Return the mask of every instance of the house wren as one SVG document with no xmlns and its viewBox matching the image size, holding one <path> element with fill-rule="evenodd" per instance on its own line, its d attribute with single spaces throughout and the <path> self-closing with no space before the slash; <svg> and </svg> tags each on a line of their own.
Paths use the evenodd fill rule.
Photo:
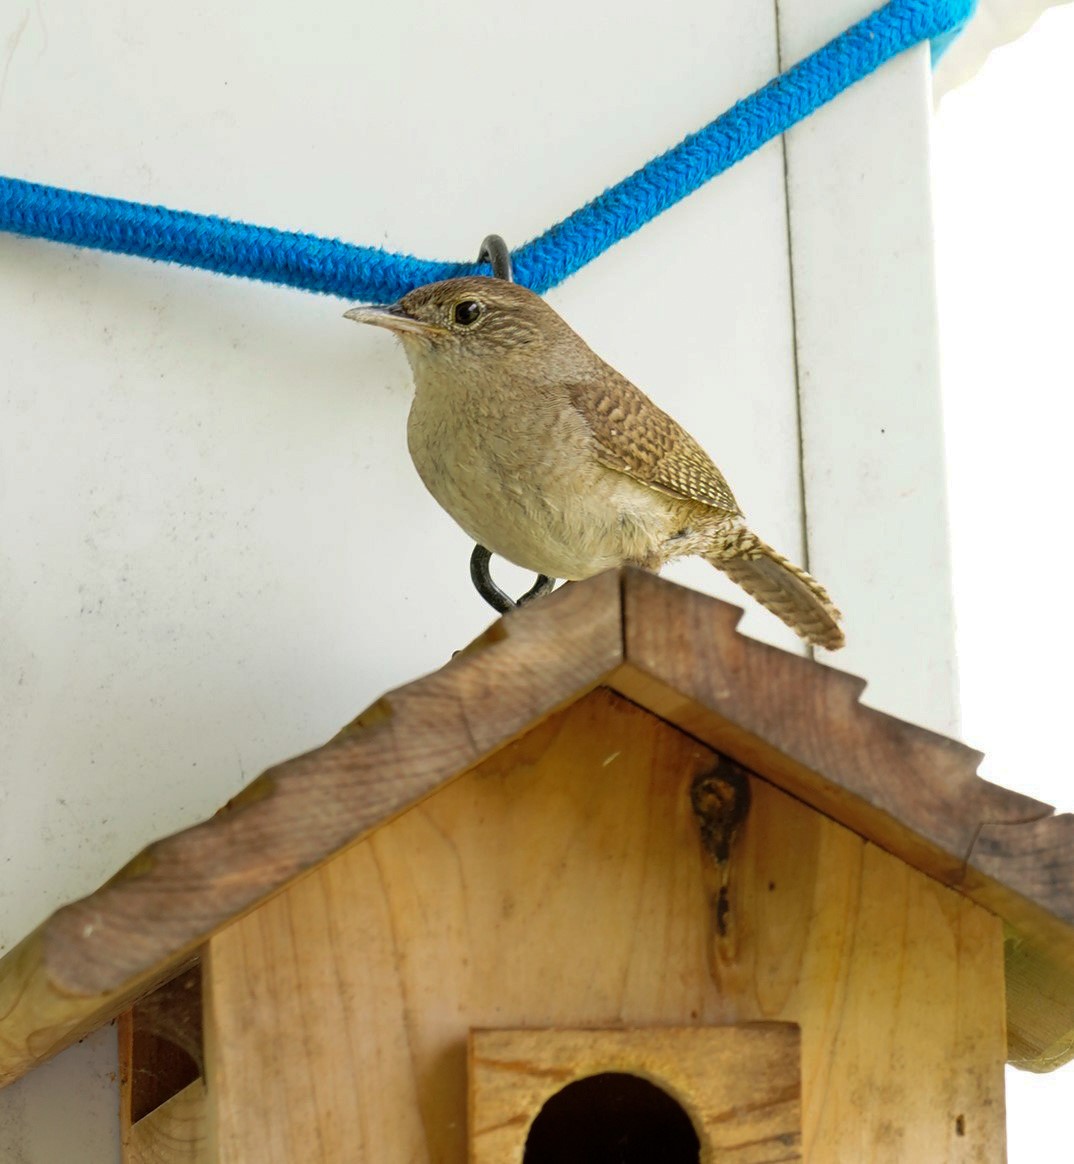
<svg viewBox="0 0 1074 1164">
<path fill-rule="evenodd" d="M 346 318 L 391 329 L 402 342 L 417 387 L 408 422 L 408 447 L 418 472 L 432 495 L 474 540 L 517 565 L 553 577 L 577 580 L 626 563 L 656 570 L 672 559 L 700 554 L 811 643 L 835 650 L 845 642 L 837 611 L 823 587 L 761 540 L 746 527 L 729 485 L 698 442 L 631 383 L 600 359 L 551 307 L 530 290 L 497 278 L 466 277 L 420 287 L 389 307 L 355 307 Z"/>
</svg>

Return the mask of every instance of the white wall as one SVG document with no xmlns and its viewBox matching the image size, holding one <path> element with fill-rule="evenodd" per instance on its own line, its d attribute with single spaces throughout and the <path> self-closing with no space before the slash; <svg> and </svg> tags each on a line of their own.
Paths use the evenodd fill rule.
<svg viewBox="0 0 1074 1164">
<path fill-rule="evenodd" d="M 148 841 L 206 816 L 269 763 L 317 744 L 383 690 L 436 667 L 491 620 L 467 582 L 468 543 L 424 493 L 405 455 L 406 364 L 386 336 L 342 322 L 340 302 L 138 261 L 0 236 L 0 736 L 5 742 L 0 788 L 0 950 L 8 948 L 61 902 L 88 892 Z M 0 15 L 0 138 L 6 172 L 52 183 L 345 237 L 432 257 L 469 257 L 489 230 L 521 242 L 773 76 L 779 56 L 773 6 L 690 0 L 657 15 L 650 4 L 396 5 L 320 0 L 311 3 L 132 5 L 116 0 L 60 11 L 33 0 L 10 0 Z M 815 190 L 809 169 L 832 152 L 853 179 L 878 158 L 874 143 L 898 128 L 901 163 L 895 218 L 858 214 L 841 231 L 865 272 L 878 264 L 895 290 L 889 309 L 930 320 L 924 49 L 865 84 L 788 146 L 799 196 L 788 210 L 783 147 L 775 142 L 583 271 L 549 297 L 597 349 L 683 421 L 716 457 L 759 532 L 794 556 L 804 550 L 798 411 L 808 418 L 804 488 L 817 570 L 848 613 L 848 665 L 871 678 L 870 700 L 941 729 L 953 722 L 942 474 L 938 453 L 934 335 L 912 333 L 898 350 L 918 371 L 910 378 L 859 362 L 878 312 L 840 292 L 841 271 L 813 244 L 831 187 Z M 29 1164 L 114 1160 L 114 1045 L 106 1031 L 0 1095 L 0 1155 Z M 902 451 L 864 466 L 857 443 L 862 381 L 869 393 L 869 425 L 895 413 L 902 432 L 926 436 L 918 487 L 928 521 L 906 524 Z M 787 61 L 872 6 L 781 0 Z M 747 632 L 797 650 L 793 636 L 754 607 L 742 623 Z M 797 354 L 792 320 L 788 222 L 802 261 Z M 735 591 L 699 562 L 671 574 L 731 599 Z M 933 564 L 925 594 L 905 593 L 917 551 Z M 842 359 L 843 311 L 853 314 L 857 377 Z M 851 515 L 854 555 L 838 545 Z M 881 552 L 901 522 L 897 555 Z"/>
<path fill-rule="evenodd" d="M 1074 6 L 1047 13 L 1025 38 L 992 54 L 974 79 L 944 97 L 937 111 L 934 157 L 946 424 L 951 483 L 952 543 L 964 728 L 967 741 L 986 752 L 983 774 L 1069 812 L 1074 810 L 1074 783 L 1068 743 L 1074 627 L 1065 613 L 1067 585 L 1074 559 L 1070 535 L 1070 435 L 1074 425 L 1074 359 L 1070 342 L 1074 303 L 1074 217 L 1071 212 L 1074 165 L 1069 146 L 1074 98 Z M 1045 1076 L 1008 1071 L 1009 1158 L 1012 1164 L 1050 1164 L 1068 1159 L 1074 1091 L 1074 1065 Z M 1012 534 L 1026 551 L 1014 556 L 1005 548 Z"/>
</svg>

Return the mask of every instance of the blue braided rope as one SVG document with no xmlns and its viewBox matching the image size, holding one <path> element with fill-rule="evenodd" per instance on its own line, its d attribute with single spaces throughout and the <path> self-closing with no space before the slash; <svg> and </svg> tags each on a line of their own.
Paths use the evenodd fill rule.
<svg viewBox="0 0 1074 1164">
<path fill-rule="evenodd" d="M 972 16 L 976 0 L 892 0 L 681 142 L 512 253 L 515 279 L 539 293 L 555 286 L 616 243 L 906 49 L 925 40 L 946 39 Z M 490 272 L 476 263 L 435 261 L 315 236 L 67 190 L 0 176 L 0 229 L 17 234 L 195 267 L 368 302 L 392 302 L 416 286 L 460 275 Z"/>
</svg>

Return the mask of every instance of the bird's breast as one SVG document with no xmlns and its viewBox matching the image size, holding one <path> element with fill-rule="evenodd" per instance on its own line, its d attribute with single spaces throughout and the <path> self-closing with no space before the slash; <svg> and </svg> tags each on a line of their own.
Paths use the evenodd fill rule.
<svg viewBox="0 0 1074 1164">
<path fill-rule="evenodd" d="M 429 385 L 416 376 L 417 388 L 408 423 L 408 445 L 414 464 L 430 493 L 474 541 L 523 567 L 559 578 L 583 578 L 626 561 L 643 561 L 667 524 L 666 506 L 657 494 L 596 462 L 589 430 L 566 396 L 546 393 L 539 398 L 515 398 L 501 391 L 446 384 L 440 379 Z"/>
</svg>

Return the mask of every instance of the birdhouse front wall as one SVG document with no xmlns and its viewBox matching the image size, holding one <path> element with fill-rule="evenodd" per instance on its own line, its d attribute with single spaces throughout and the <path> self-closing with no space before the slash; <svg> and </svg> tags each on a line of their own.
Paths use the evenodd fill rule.
<svg viewBox="0 0 1074 1164">
<path fill-rule="evenodd" d="M 301 1157 L 330 1161 L 462 1163 L 467 1159 L 467 1042 L 473 1028 L 658 1028 L 777 1021 L 800 1026 L 803 1158 L 812 1162 L 1003 1159 L 1004 996 L 1000 923 L 993 916 L 759 779 L 751 778 L 751 806 L 725 865 L 703 847 L 691 800 L 692 783 L 719 759 L 697 741 L 608 691 L 600 689 L 520 739 L 209 941 L 204 963 L 206 1080 L 211 1159 L 285 1164 Z"/>
</svg>

